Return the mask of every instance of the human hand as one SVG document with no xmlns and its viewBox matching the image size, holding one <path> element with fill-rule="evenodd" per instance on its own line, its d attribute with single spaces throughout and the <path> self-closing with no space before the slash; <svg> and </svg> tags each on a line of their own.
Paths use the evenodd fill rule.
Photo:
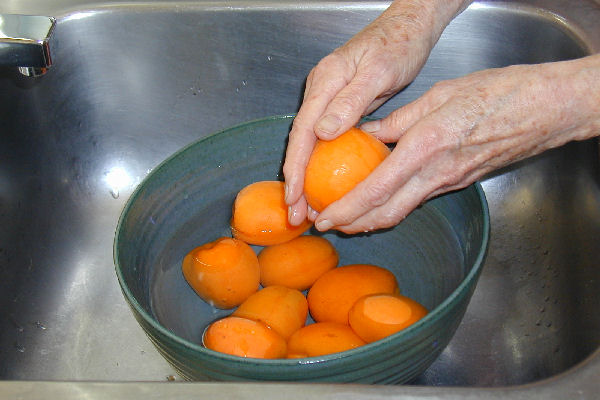
<svg viewBox="0 0 600 400">
<path fill-rule="evenodd" d="M 413 79 L 421 68 L 442 31 L 450 20 L 471 1 L 462 0 L 396 0 L 384 13 L 341 47 L 320 61 L 308 76 L 302 105 L 290 131 L 285 163 L 283 167 L 286 183 L 286 202 L 290 207 L 289 215 L 290 223 L 297 225 L 307 217 L 307 205 L 303 195 L 304 171 L 317 138 L 329 140 L 334 138 L 356 124 L 362 116 L 372 112 Z M 316 213 L 311 211 L 308 218 L 315 219 Z"/>
<path fill-rule="evenodd" d="M 600 54 L 577 60 L 537 65 L 526 65 L 481 71 L 464 77 L 439 83 L 417 100 L 395 111 L 383 120 L 364 123 L 361 128 L 372 133 L 385 142 L 397 142 L 395 148 L 373 173 L 341 199 L 327 207 L 315 220 L 315 226 L 322 231 L 333 228 L 348 233 L 364 232 L 396 225 L 421 203 L 441 193 L 465 187 L 490 171 L 573 140 L 581 140 L 600 134 Z"/>
</svg>

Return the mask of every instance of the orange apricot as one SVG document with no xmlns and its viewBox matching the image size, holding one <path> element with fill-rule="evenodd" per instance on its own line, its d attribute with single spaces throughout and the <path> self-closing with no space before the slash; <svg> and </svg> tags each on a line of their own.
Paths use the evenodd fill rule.
<svg viewBox="0 0 600 400">
<path fill-rule="evenodd" d="M 284 199 L 284 183 L 279 181 L 259 181 L 245 187 L 237 194 L 233 208 L 233 215 L 231 221 L 231 228 L 233 236 L 250 244 L 265 246 L 286 242 L 300 235 L 310 228 L 311 222 L 306 220 L 296 227 L 288 223 L 288 209 Z"/>
<path fill-rule="evenodd" d="M 261 358 L 284 358 L 287 353 L 287 345 L 285 339 L 261 322 L 239 317 L 231 316 L 216 321 L 209 325 L 203 336 L 203 342 L 204 346 L 212 350 L 228 354 L 242 357 Z"/>
<path fill-rule="evenodd" d="M 290 337 L 292 333 L 304 326 L 308 313 L 308 307 L 306 298 L 300 291 L 282 286 L 270 286 L 260 290 L 249 297 L 234 311 L 232 315 L 262 322 L 286 339 Z"/>
<path fill-rule="evenodd" d="M 307 325 L 295 332 L 288 341 L 288 353 L 287 358 L 296 358 L 313 357 L 340 352 L 352 349 L 366 344 L 348 325 L 331 322 L 322 322 Z"/>
<path fill-rule="evenodd" d="M 428 313 L 427 309 L 413 299 L 401 295 L 379 294 L 362 296 L 352 307 L 349 312 L 349 324 L 359 337 L 368 343 L 376 341 L 400 331 L 418 321 Z"/>
<path fill-rule="evenodd" d="M 390 153 L 389 148 L 375 137 L 357 128 L 352 128 L 331 141 L 318 140 L 312 152 L 305 172 L 304 189 L 304 194 L 308 203 L 314 210 L 321 212 L 330 204 L 339 199 L 367 177 Z"/>
<path fill-rule="evenodd" d="M 307 297 L 310 313 L 314 320 L 318 322 L 330 321 L 348 325 L 348 312 L 355 302 L 361 297 L 368 294 L 385 293 L 391 294 L 399 292 L 398 286 L 395 276 L 388 270 L 374 265 L 364 264 L 352 264 L 333 269 L 322 275 L 309 290 Z"/>
<path fill-rule="evenodd" d="M 303 235 L 281 244 L 265 247 L 258 255 L 261 279 L 261 284 L 266 287 L 272 285 L 281 285 L 302 291 L 309 288 L 321 275 L 337 266 L 339 259 L 338 253 L 332 244 L 326 239 L 319 236 Z"/>
<path fill-rule="evenodd" d="M 186 280 L 201 298 L 218 308 L 227 309 L 232 308 L 240 304 L 253 293 L 258 290 L 260 283 L 260 274 L 258 260 L 254 250 L 243 241 L 233 238 L 222 237 L 214 241 L 195 248 L 184 257 L 182 265 L 183 274 Z"/>
</svg>

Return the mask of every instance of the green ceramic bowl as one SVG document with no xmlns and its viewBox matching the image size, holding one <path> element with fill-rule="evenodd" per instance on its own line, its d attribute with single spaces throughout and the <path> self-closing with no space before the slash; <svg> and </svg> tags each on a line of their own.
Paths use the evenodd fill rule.
<svg viewBox="0 0 600 400">
<path fill-rule="evenodd" d="M 234 197 L 241 188 L 255 181 L 280 179 L 287 137 L 293 116 L 281 116 L 250 122 L 207 137 L 181 150 L 154 169 L 139 186 L 127 203 L 118 224 L 114 246 L 114 258 L 119 282 L 136 318 L 159 351 L 183 377 L 192 380 L 329 381 L 334 382 L 391 383 L 406 382 L 423 372 L 438 356 L 450 340 L 461 320 L 480 274 L 489 238 L 489 215 L 483 191 L 478 184 L 427 202 L 394 229 L 364 235 L 350 236 L 329 232 L 324 234 L 340 252 L 340 264 L 369 263 L 386 267 L 394 273 L 404 294 L 424 304 L 431 311 L 426 317 L 410 327 L 392 336 L 350 351 L 319 357 L 300 359 L 263 360 L 230 356 L 205 349 L 200 342 L 206 324 L 230 313 L 212 307 L 200 299 L 184 280 L 180 265 L 185 254 L 196 246 L 230 234 L 229 223 Z"/>
</svg>

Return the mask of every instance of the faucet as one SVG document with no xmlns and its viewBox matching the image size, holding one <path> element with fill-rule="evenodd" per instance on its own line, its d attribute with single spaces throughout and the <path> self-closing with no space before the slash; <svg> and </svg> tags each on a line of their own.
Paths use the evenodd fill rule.
<svg viewBox="0 0 600 400">
<path fill-rule="evenodd" d="M 0 66 L 11 67 L 18 67 L 20 73 L 26 76 L 37 77 L 45 74 L 52 63 L 49 45 L 49 41 L 56 23 L 55 19 L 51 17 L 26 15 L 8 14 L 0 14 Z"/>
</svg>

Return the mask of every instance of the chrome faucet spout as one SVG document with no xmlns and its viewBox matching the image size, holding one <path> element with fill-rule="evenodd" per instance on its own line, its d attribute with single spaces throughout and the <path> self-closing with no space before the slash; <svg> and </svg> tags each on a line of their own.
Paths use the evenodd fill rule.
<svg viewBox="0 0 600 400">
<path fill-rule="evenodd" d="M 46 73 L 52 64 L 49 42 L 56 23 L 55 19 L 51 17 L 26 15 L 8 14 L 0 14 L 0 66 L 18 67 L 20 72 L 24 75 L 33 77 L 42 75 Z"/>
</svg>

